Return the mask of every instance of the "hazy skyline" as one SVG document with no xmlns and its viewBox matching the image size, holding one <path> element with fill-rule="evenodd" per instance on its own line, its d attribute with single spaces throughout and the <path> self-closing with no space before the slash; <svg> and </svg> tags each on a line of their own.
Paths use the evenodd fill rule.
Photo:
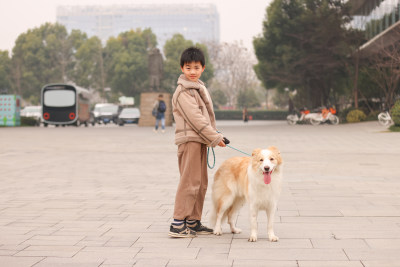
<svg viewBox="0 0 400 267">
<path fill-rule="evenodd" d="M 38 27 L 46 22 L 56 22 L 56 7 L 60 5 L 100 5 L 155 4 L 182 3 L 214 3 L 217 7 L 220 17 L 220 42 L 227 42 L 242 41 L 247 48 L 252 49 L 252 41 L 254 36 L 262 33 L 262 22 L 265 16 L 266 8 L 269 4 L 271 0 L 251 0 L 247 1 L 239 0 L 211 0 L 205 1 L 183 0 L 151 0 L 143 1 L 121 0 L 71 0 L 67 2 L 60 0 L 38 0 L 34 1 L 28 0 L 17 0 L 11 1 L 5 4 L 3 0 L 0 6 L 0 50 L 7 50 L 11 51 L 18 36 L 30 29 Z"/>
</svg>

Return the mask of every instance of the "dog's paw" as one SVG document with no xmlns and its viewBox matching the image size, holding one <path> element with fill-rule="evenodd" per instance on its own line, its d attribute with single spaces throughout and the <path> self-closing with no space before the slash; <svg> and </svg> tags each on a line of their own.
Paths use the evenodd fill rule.
<svg viewBox="0 0 400 267">
<path fill-rule="evenodd" d="M 222 235 L 222 229 L 214 229 L 213 232 L 213 234 L 218 236 Z"/>
<path fill-rule="evenodd" d="M 256 242 L 257 240 L 257 236 L 255 235 L 251 235 L 248 240 L 250 242 Z"/>
<path fill-rule="evenodd" d="M 278 242 L 279 241 L 279 237 L 275 236 L 276 235 L 272 235 L 270 236 L 269 237 L 269 241 L 274 242 Z"/>
<path fill-rule="evenodd" d="M 243 231 L 239 228 L 231 228 L 231 232 L 235 234 L 238 234 L 242 232 Z"/>
</svg>

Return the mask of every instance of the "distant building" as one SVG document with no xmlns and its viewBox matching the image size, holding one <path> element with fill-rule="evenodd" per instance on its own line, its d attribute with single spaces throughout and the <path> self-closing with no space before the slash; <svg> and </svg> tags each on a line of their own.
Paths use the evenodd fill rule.
<svg viewBox="0 0 400 267">
<path fill-rule="evenodd" d="M 88 34 L 88 36 L 98 36 L 102 41 L 104 45 L 110 36 L 116 37 L 119 33 L 139 28 L 143 29 L 150 28 L 157 37 L 158 45 L 161 51 L 167 39 L 170 39 L 174 34 L 178 33 L 182 34 L 185 38 L 197 42 L 219 42 L 219 14 L 214 4 L 165 4 L 161 5 L 149 4 L 144 5 L 129 5 L 97 6 L 61 6 L 57 7 L 57 22 L 66 26 L 67 30 L 78 29 Z"/>
<path fill-rule="evenodd" d="M 394 33 L 399 30 L 400 24 L 400 0 L 349 0 L 352 6 L 352 11 L 353 19 L 351 23 L 351 26 L 365 31 L 368 41 L 359 48 L 368 53 L 374 52 L 382 47 L 382 44 L 390 45 L 392 42 L 397 40 L 399 38 Z"/>
</svg>

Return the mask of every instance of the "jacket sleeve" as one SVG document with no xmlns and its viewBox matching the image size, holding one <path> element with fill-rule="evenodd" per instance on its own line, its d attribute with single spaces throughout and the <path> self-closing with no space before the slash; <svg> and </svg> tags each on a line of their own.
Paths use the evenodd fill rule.
<svg viewBox="0 0 400 267">
<path fill-rule="evenodd" d="M 179 94 L 176 100 L 176 107 L 182 115 L 184 119 L 197 134 L 204 140 L 206 144 L 213 147 L 217 146 L 219 142 L 223 139 L 223 135 L 217 132 L 208 121 L 206 117 L 203 115 L 198 103 L 197 102 L 195 96 L 191 94 L 188 89 Z"/>
</svg>

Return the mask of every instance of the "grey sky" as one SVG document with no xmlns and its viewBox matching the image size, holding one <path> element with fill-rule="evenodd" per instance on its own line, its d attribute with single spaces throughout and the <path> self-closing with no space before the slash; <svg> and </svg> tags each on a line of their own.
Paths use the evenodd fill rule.
<svg viewBox="0 0 400 267">
<path fill-rule="evenodd" d="M 0 0 L 0 50 L 11 50 L 18 35 L 32 28 L 37 27 L 46 22 L 56 22 L 56 7 L 59 5 L 111 5 L 158 3 L 199 3 L 199 1 L 191 0 L 148 0 L 146 1 L 126 0 L 36 0 Z M 271 0 L 206 0 L 201 3 L 215 3 L 220 15 L 220 41 L 225 42 L 242 41 L 245 46 L 252 50 L 252 38 L 262 32 L 262 22 L 264 18 L 266 8 Z"/>
</svg>

